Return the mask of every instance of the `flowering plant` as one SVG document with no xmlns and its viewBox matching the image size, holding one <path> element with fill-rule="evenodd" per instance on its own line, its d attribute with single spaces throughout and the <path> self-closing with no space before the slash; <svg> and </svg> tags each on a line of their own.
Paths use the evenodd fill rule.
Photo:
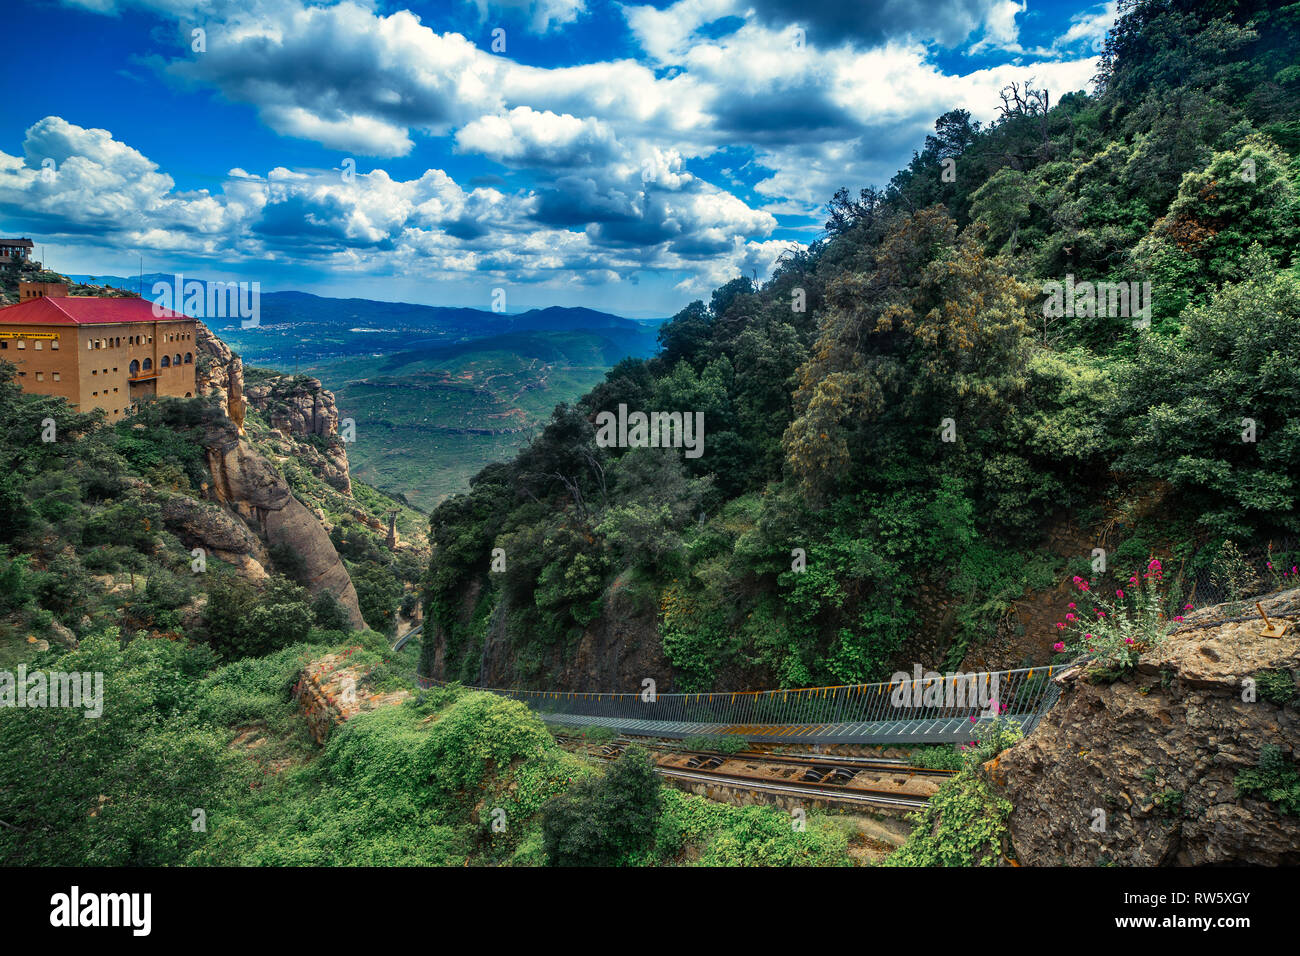
<svg viewBox="0 0 1300 956">
<path fill-rule="evenodd" d="M 1184 620 L 1180 614 L 1170 617 L 1166 614 L 1162 563 L 1154 557 L 1140 577 L 1135 573 L 1129 577 L 1127 587 L 1116 589 L 1113 596 L 1101 596 L 1094 591 L 1092 583 L 1077 575 L 1072 579 L 1081 599 L 1091 607 L 1075 612 L 1076 605 L 1072 603 L 1065 620 L 1056 624 L 1060 637 L 1052 648 L 1059 653 L 1091 657 L 1090 676 L 1114 680 L 1133 667 L 1141 653 L 1159 645 L 1175 624 Z"/>
</svg>

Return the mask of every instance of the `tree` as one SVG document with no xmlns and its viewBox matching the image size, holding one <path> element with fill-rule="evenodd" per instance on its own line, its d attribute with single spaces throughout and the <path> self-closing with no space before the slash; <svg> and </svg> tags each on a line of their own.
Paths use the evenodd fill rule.
<svg viewBox="0 0 1300 956">
<path fill-rule="evenodd" d="M 542 808 L 543 840 L 550 864 L 554 866 L 614 866 L 629 854 L 645 849 L 651 844 L 662 805 L 659 780 L 652 760 L 640 748 L 631 748 L 611 764 L 604 776 L 581 780 L 565 794 L 552 798 Z"/>
<path fill-rule="evenodd" d="M 1300 375 L 1294 357 L 1300 353 L 1300 278 L 1279 272 L 1258 247 L 1247 256 L 1245 281 L 1225 286 L 1208 303 L 1186 310 L 1177 336 L 1144 335 L 1134 361 L 1122 369 L 1120 421 L 1127 421 L 1128 442 L 1118 461 L 1121 469 L 1165 481 L 1204 528 L 1231 537 L 1248 537 L 1254 530 L 1300 529 L 1300 420 L 1292 412 L 1300 403 Z"/>
</svg>

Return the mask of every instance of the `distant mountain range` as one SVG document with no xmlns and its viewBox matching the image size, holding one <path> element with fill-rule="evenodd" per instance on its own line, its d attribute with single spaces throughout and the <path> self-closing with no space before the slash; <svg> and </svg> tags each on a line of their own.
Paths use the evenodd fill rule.
<svg viewBox="0 0 1300 956">
<path fill-rule="evenodd" d="M 641 331 L 659 326 L 666 319 L 632 319 L 584 307 L 550 306 L 513 314 L 469 307 L 437 306 L 356 298 L 333 298 L 300 291 L 280 291 L 260 293 L 260 320 L 263 325 L 305 322 L 312 324 L 372 328 L 388 331 L 434 329 L 444 334 L 460 334 L 474 338 L 516 331 L 569 331 L 583 329 L 621 329 Z M 152 273 L 133 277 L 78 274 L 69 276 L 75 281 L 112 286 L 139 292 L 151 298 L 154 286 L 160 282 L 172 285 L 176 281 L 173 274 Z M 200 316 L 210 327 L 219 328 L 239 324 L 236 318 Z M 206 287 L 206 281 L 192 276 L 184 276 L 185 284 L 196 281 Z"/>
</svg>

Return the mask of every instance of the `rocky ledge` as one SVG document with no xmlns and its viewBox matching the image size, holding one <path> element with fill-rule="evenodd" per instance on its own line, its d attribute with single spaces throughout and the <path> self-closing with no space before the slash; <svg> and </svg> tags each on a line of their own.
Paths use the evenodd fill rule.
<svg viewBox="0 0 1300 956">
<path fill-rule="evenodd" d="M 1026 740 L 1007 751 L 989 769 L 1014 807 L 1008 824 L 1018 861 L 1031 865 L 1118 865 L 1300 864 L 1300 817 L 1281 815 L 1276 804 L 1239 794 L 1233 780 L 1239 772 L 1258 766 L 1262 749 L 1271 744 L 1294 762 L 1300 742 L 1299 691 L 1282 704 L 1268 700 L 1257 684 L 1260 674 L 1286 675 L 1293 683 L 1300 670 L 1300 624 L 1278 639 L 1261 636 L 1263 621 L 1258 619 L 1197 621 L 1141 657 L 1135 672 L 1114 684 L 1092 684 L 1078 667 L 1060 674 L 1061 699 Z M 1294 620 L 1300 589 L 1272 595 L 1264 602 L 1265 610 Z M 1251 605 L 1206 617 L 1237 618 Z"/>
</svg>

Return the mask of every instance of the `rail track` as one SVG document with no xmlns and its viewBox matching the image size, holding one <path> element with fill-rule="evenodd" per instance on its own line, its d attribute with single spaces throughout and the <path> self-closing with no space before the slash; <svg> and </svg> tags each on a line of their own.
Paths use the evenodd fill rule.
<svg viewBox="0 0 1300 956">
<path fill-rule="evenodd" d="M 912 776 L 947 777 L 954 771 L 916 767 L 886 758 L 856 757 L 829 757 L 814 755 L 785 755 L 768 752 L 744 752 L 729 754 L 707 751 L 684 751 L 664 745 L 638 743 L 656 754 L 656 771 L 666 777 L 790 796 L 818 799 L 833 803 L 857 806 L 882 806 L 917 809 L 927 805 L 928 796 L 858 785 L 860 774 L 893 775 L 897 785 L 905 785 Z M 744 772 L 727 766 L 739 763 L 787 767 L 800 776 L 784 779 Z M 614 760 L 636 742 L 623 738 L 588 752 L 599 759 Z M 581 738 L 560 736 L 556 740 L 562 743 L 582 743 Z"/>
</svg>

